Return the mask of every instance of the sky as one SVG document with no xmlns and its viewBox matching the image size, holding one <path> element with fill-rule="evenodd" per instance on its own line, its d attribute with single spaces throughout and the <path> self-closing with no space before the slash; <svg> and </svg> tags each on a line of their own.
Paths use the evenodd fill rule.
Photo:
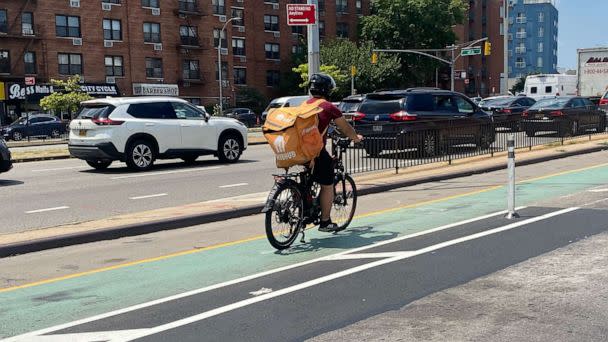
<svg viewBox="0 0 608 342">
<path fill-rule="evenodd" d="M 557 0 L 557 9 L 559 10 L 558 43 L 558 66 L 568 68 L 575 69 L 577 64 L 577 49 L 601 46 L 608 46 L 608 0 Z"/>
</svg>

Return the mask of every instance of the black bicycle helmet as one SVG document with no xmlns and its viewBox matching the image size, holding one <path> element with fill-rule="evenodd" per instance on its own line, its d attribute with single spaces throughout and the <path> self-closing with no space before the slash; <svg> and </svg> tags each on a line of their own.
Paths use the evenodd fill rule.
<svg viewBox="0 0 608 342">
<path fill-rule="evenodd" d="M 316 73 L 311 76 L 309 82 L 309 86 L 310 86 L 309 90 L 310 94 L 314 97 L 323 97 L 328 98 L 332 91 L 336 88 L 336 84 L 333 78 L 326 74 L 320 73 Z"/>
</svg>

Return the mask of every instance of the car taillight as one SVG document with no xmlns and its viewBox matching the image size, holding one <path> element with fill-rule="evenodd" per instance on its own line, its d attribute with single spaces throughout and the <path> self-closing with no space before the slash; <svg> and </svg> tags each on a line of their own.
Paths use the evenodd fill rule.
<svg viewBox="0 0 608 342">
<path fill-rule="evenodd" d="M 564 116 L 565 114 L 561 111 L 553 111 L 549 113 L 551 116 Z"/>
<path fill-rule="evenodd" d="M 360 121 L 364 119 L 366 115 L 366 114 L 360 112 L 356 112 L 353 116 L 353 118 L 352 116 L 353 121 Z"/>
<path fill-rule="evenodd" d="M 499 111 L 500 113 L 507 114 L 511 114 L 512 112 L 512 110 L 510 109 L 503 109 Z"/>
<path fill-rule="evenodd" d="M 109 118 L 91 118 L 92 122 L 98 125 L 103 126 L 107 126 L 120 125 L 124 123 L 124 121 L 114 120 L 113 120 Z"/>
<path fill-rule="evenodd" d="M 417 120 L 417 116 L 416 115 L 412 115 L 408 113 L 405 111 L 400 111 L 389 115 L 390 119 L 394 121 L 412 121 Z"/>
<path fill-rule="evenodd" d="M 603 98 L 601 99 L 600 100 L 599 105 L 608 105 L 608 98 Z"/>
<path fill-rule="evenodd" d="M 525 111 L 522 113 L 522 117 L 528 117 L 529 115 L 529 111 L 525 110 L 527 111 Z"/>
</svg>

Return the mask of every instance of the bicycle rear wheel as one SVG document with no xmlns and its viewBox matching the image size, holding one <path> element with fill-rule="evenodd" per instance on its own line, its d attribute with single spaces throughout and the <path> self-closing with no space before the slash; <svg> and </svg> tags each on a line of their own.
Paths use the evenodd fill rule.
<svg viewBox="0 0 608 342">
<path fill-rule="evenodd" d="M 276 249 L 281 250 L 289 248 L 296 238 L 302 227 L 303 209 L 303 200 L 300 191 L 294 183 L 284 183 L 277 186 L 279 187 L 272 199 L 274 203 L 273 207 L 266 214 L 266 233 L 269 243 Z"/>
<path fill-rule="evenodd" d="M 331 217 L 333 222 L 337 224 L 339 228 L 338 231 L 346 229 L 353 219 L 357 203 L 357 189 L 354 180 L 348 175 L 337 175 L 334 184 L 335 194 Z"/>
</svg>

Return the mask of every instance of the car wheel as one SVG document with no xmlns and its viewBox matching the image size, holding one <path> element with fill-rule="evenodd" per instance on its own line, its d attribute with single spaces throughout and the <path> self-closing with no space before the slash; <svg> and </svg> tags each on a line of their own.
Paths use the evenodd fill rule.
<svg viewBox="0 0 608 342">
<path fill-rule="evenodd" d="M 576 121 L 571 121 L 569 124 L 565 123 L 561 123 L 561 129 L 560 136 L 565 137 L 569 137 L 577 135 L 579 129 L 578 122 Z"/>
<path fill-rule="evenodd" d="M 233 163 L 239 160 L 243 150 L 243 147 L 240 139 L 234 134 L 226 135 L 221 137 L 218 146 L 218 150 L 217 154 L 220 161 L 222 162 Z"/>
<path fill-rule="evenodd" d="M 423 157 L 434 157 L 438 155 L 439 153 L 439 146 L 438 142 L 437 135 L 432 133 L 428 133 L 424 135 L 423 140 L 422 146 L 420 148 Z"/>
<path fill-rule="evenodd" d="M 112 161 L 100 160 L 86 160 L 87 164 L 97 170 L 104 170 L 108 168 L 112 163 Z"/>
<path fill-rule="evenodd" d="M 149 141 L 143 140 L 138 140 L 129 145 L 127 153 L 126 162 L 128 167 L 133 170 L 138 171 L 144 171 L 148 170 L 152 167 L 156 157 L 155 150 L 153 146 Z"/>
<path fill-rule="evenodd" d="M 194 164 L 198 158 L 200 156 L 187 156 L 180 158 L 187 164 Z"/>
<path fill-rule="evenodd" d="M 53 129 L 50 134 L 51 138 L 59 138 L 61 136 L 61 132 L 57 129 Z"/>
<path fill-rule="evenodd" d="M 22 140 L 24 136 L 22 135 L 24 134 L 19 131 L 12 132 L 11 139 L 15 141 L 20 141 Z"/>
<path fill-rule="evenodd" d="M 598 123 L 597 131 L 598 133 L 602 133 L 606 131 L 606 119 L 604 118 L 603 117 L 600 121 L 599 125 Z"/>
</svg>

